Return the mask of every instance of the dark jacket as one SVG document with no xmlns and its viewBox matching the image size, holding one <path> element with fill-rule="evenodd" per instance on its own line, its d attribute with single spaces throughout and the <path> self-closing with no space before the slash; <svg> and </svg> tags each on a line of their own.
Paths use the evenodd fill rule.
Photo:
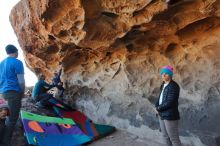
<svg viewBox="0 0 220 146">
<path fill-rule="evenodd" d="M 62 69 L 60 69 L 58 74 L 55 75 L 52 79 L 52 85 L 59 85 L 57 84 L 61 82 L 61 81 L 60 77 L 62 72 Z"/>
<path fill-rule="evenodd" d="M 180 118 L 178 108 L 178 102 L 180 90 L 180 88 L 179 86 L 175 81 L 171 80 L 170 82 L 165 88 L 163 92 L 163 97 L 162 104 L 159 105 L 159 103 L 160 95 L 155 105 L 156 108 L 159 113 L 160 116 L 163 121 L 163 119 L 168 120 L 179 120 Z M 163 83 L 160 88 L 160 94 L 161 94 L 163 87 L 164 83 Z"/>
</svg>

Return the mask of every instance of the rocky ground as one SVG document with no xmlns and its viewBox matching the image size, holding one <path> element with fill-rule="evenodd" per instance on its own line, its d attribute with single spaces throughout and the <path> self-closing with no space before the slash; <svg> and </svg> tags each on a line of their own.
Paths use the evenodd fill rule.
<svg viewBox="0 0 220 146">
<path fill-rule="evenodd" d="M 96 141 L 89 145 L 90 146 L 162 146 L 162 145 L 155 142 L 147 141 L 140 139 L 136 136 L 134 135 L 123 131 L 117 130 L 117 131 L 109 136 L 106 137 L 97 141 Z"/>
</svg>

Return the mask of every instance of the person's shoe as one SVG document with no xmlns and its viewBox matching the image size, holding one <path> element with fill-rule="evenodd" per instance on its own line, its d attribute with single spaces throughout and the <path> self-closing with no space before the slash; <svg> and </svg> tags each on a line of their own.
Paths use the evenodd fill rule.
<svg viewBox="0 0 220 146">
<path fill-rule="evenodd" d="M 37 102 L 35 100 L 31 98 L 30 101 L 31 103 L 35 104 Z"/>
<path fill-rule="evenodd" d="M 44 106 L 39 102 L 37 102 L 36 105 L 36 107 L 41 108 L 45 108 L 45 106 Z"/>
</svg>

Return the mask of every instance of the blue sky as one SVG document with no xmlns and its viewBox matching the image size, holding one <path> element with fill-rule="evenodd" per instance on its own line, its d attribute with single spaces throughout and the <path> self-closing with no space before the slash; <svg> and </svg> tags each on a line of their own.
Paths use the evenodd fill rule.
<svg viewBox="0 0 220 146">
<path fill-rule="evenodd" d="M 16 36 L 9 21 L 9 16 L 10 12 L 13 7 L 14 6 L 20 1 L 18 0 L 4 0 L 6 1 L 2 1 L 0 7 L 0 44 L 0 61 L 2 61 L 7 56 L 5 52 L 5 46 L 8 44 L 14 44 L 19 50 L 19 55 L 18 59 L 22 60 L 25 68 L 25 76 L 26 86 L 32 86 L 36 83 L 37 79 L 35 75 L 26 67 L 24 62 L 22 50 L 20 48 L 19 44 L 18 44 Z"/>
</svg>

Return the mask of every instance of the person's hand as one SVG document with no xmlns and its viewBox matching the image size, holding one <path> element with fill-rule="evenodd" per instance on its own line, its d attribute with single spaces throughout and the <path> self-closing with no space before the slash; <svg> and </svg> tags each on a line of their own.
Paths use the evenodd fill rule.
<svg viewBox="0 0 220 146">
<path fill-rule="evenodd" d="M 153 108 L 155 113 L 156 113 L 156 117 L 157 115 L 158 117 L 159 113 L 156 108 Z"/>
</svg>

